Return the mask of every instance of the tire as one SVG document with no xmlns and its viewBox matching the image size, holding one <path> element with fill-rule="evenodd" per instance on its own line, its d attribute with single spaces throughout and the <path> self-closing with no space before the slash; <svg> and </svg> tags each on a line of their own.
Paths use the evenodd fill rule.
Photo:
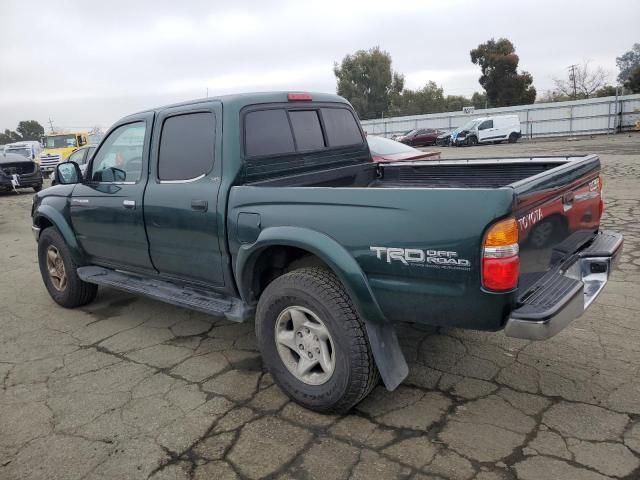
<svg viewBox="0 0 640 480">
<path fill-rule="evenodd" d="M 33 190 L 36 192 L 38 192 L 42 190 L 42 186 L 44 185 L 40 184 L 39 184 L 35 186 L 34 185 Z"/>
<path fill-rule="evenodd" d="M 476 146 L 478 142 L 476 137 L 475 136 L 471 136 L 467 138 L 466 143 L 469 146 Z"/>
<path fill-rule="evenodd" d="M 508 143 L 516 143 L 518 139 L 518 135 L 515 133 L 511 133 L 508 138 Z"/>
<path fill-rule="evenodd" d="M 257 342 L 266 366 L 280 388 L 293 400 L 304 407 L 321 413 L 344 413 L 367 396 L 379 381 L 379 374 L 375 365 L 364 324 L 339 279 L 331 272 L 324 268 L 313 267 L 295 270 L 278 277 L 268 285 L 259 300 L 256 315 L 256 332 Z M 300 375 L 292 373 L 302 363 L 309 365 L 313 362 L 315 366 L 307 373 Z M 323 346 L 318 347 L 318 340 L 323 326 L 329 335 Z M 293 342 L 292 349 L 276 341 L 278 331 L 279 337 L 288 339 L 286 343 Z M 324 370 L 319 359 L 327 353 L 325 364 L 333 366 Z M 298 349 L 315 358 L 309 361 L 298 353 Z M 294 326 L 294 318 L 299 317 L 302 312 L 304 322 L 297 321 L 298 327 Z"/>
<path fill-rule="evenodd" d="M 54 227 L 48 227 L 41 233 L 38 243 L 38 255 L 40 270 L 44 283 L 52 299 L 61 306 L 68 308 L 73 308 L 88 304 L 95 299 L 98 289 L 97 285 L 82 281 L 77 274 L 77 266 L 73 259 L 70 251 L 61 235 Z M 48 259 L 50 252 L 56 255 L 56 260 L 52 262 L 59 268 L 54 268 L 59 276 L 55 277 L 50 274 Z M 64 282 L 59 279 L 64 276 Z"/>
</svg>

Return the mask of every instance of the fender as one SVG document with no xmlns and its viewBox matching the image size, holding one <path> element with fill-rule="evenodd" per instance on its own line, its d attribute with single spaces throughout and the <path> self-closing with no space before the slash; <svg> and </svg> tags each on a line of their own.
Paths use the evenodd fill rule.
<svg viewBox="0 0 640 480">
<path fill-rule="evenodd" d="M 393 390 L 408 376 L 408 366 L 401 350 L 393 324 L 387 320 L 379 306 L 371 290 L 364 272 L 347 250 L 332 238 L 320 232 L 298 227 L 280 226 L 263 229 L 255 243 L 241 246 L 237 254 L 235 271 L 236 281 L 242 298 L 246 301 L 251 298 L 251 277 L 256 260 L 264 249 L 271 246 L 292 246 L 309 251 L 324 261 L 340 279 L 350 296 L 358 313 L 364 321 L 375 361 L 387 390 Z"/>
<path fill-rule="evenodd" d="M 33 215 L 33 224 L 38 226 L 40 218 L 44 218 L 50 222 L 58 231 L 62 236 L 73 257 L 74 261 L 80 265 L 84 263 L 84 252 L 78 243 L 72 228 L 66 218 L 56 209 L 49 205 L 41 204 L 36 209 Z"/>
</svg>

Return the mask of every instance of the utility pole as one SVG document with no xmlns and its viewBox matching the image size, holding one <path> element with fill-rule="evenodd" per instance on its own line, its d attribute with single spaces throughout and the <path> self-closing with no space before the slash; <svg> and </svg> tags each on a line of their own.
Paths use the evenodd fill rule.
<svg viewBox="0 0 640 480">
<path fill-rule="evenodd" d="M 569 73 L 570 80 L 573 84 L 573 99 L 575 100 L 577 97 L 577 90 L 576 79 L 575 70 L 578 65 L 577 64 L 573 64 L 568 67 L 569 71 L 570 69 L 570 75 Z"/>
<path fill-rule="evenodd" d="M 49 116 L 49 122 L 51 133 L 54 133 L 54 129 L 53 127 L 52 120 Z"/>
</svg>

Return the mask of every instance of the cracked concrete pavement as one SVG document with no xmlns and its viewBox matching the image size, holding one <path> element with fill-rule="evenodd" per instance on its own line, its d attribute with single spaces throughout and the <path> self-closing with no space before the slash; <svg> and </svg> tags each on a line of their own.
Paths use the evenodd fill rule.
<svg viewBox="0 0 640 480">
<path fill-rule="evenodd" d="M 536 343 L 505 338 L 504 334 L 399 326 L 398 331 L 411 369 L 409 377 L 395 393 L 379 387 L 348 416 L 324 416 L 309 412 L 289 401 L 264 371 L 255 343 L 252 323 L 236 324 L 108 289 L 100 289 L 97 301 L 79 310 L 64 310 L 50 301 L 39 275 L 29 217 L 31 193 L 0 195 L 0 409 L 0 479 L 201 479 L 266 478 L 298 479 L 383 478 L 499 480 L 503 479 L 640 479 L 640 134 L 589 139 L 444 150 L 443 157 L 582 152 L 600 153 L 604 168 L 605 210 L 603 225 L 625 233 L 625 251 L 618 270 L 604 292 L 586 314 L 550 341 Z"/>
</svg>

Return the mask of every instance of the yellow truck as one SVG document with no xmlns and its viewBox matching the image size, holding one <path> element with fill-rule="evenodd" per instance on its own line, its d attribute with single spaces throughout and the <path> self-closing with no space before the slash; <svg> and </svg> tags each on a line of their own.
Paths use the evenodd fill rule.
<svg viewBox="0 0 640 480">
<path fill-rule="evenodd" d="M 54 170 L 57 164 L 67 159 L 68 156 L 77 149 L 88 144 L 88 137 L 86 133 L 82 132 L 72 132 L 68 133 L 53 133 L 42 137 L 42 144 L 43 150 L 39 157 L 40 169 L 44 172 L 48 172 Z"/>
</svg>

